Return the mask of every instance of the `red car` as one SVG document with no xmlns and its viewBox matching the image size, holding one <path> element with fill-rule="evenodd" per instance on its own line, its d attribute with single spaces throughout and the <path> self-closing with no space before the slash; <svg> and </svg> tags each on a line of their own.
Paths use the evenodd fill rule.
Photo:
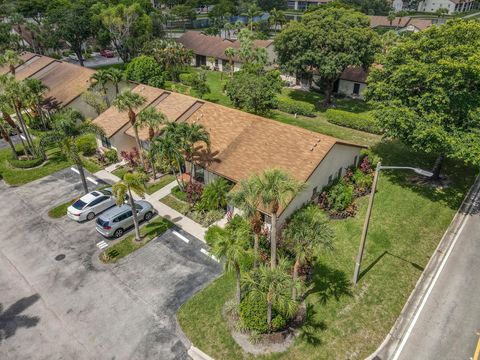
<svg viewBox="0 0 480 360">
<path fill-rule="evenodd" d="M 101 50 L 100 52 L 101 56 L 108 58 L 113 58 L 114 56 L 114 55 L 113 51 L 109 50 L 104 49 L 106 50 Z"/>
</svg>

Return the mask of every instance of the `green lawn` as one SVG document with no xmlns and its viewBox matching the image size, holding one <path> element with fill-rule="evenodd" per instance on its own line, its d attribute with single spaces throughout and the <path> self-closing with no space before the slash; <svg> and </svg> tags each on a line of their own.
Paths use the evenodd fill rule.
<svg viewBox="0 0 480 360">
<path fill-rule="evenodd" d="M 112 170 L 112 174 L 120 178 L 121 179 L 123 179 L 123 177 L 128 171 L 129 170 L 125 167 L 121 167 L 123 166 L 119 167 L 113 171 Z"/>
<path fill-rule="evenodd" d="M 460 204 L 464 195 L 473 181 L 476 171 L 457 162 L 449 161 L 444 168 L 452 183 L 449 188 L 439 189 L 414 184 L 411 173 L 385 171 L 381 174 L 367 242 L 360 282 L 354 289 L 350 285 L 368 198 L 364 197 L 358 200 L 359 211 L 355 217 L 345 220 L 336 220 L 331 222 L 336 234 L 335 250 L 324 254 L 314 268 L 314 286 L 307 298 L 309 314 L 299 337 L 292 348 L 282 354 L 258 357 L 268 359 L 363 359 L 378 347 L 394 323 L 409 295 Z M 195 345 L 214 358 L 243 359 L 254 359 L 251 355 L 243 354 L 231 337 L 222 315 L 223 304 L 234 294 L 234 278 L 228 275 L 220 278 L 183 305 L 177 315 L 183 330 Z M 384 142 L 373 146 L 373 150 L 382 157 L 385 164 L 411 165 L 429 168 L 433 163 L 433 158 L 412 152 L 395 142 Z"/>
<path fill-rule="evenodd" d="M 179 199 L 173 195 L 169 194 L 161 199 L 159 201 L 173 209 L 183 214 L 185 207 L 189 204 Z"/>
<path fill-rule="evenodd" d="M 100 258 L 103 261 L 107 263 L 113 263 L 142 247 L 150 241 L 161 235 L 167 230 L 173 226 L 173 223 L 166 219 L 161 217 L 158 217 L 141 227 L 140 232 L 142 237 L 142 241 L 136 241 L 134 233 L 130 234 L 122 240 L 111 246 L 101 253 Z M 108 254 L 106 258 L 104 254 Z"/>
<path fill-rule="evenodd" d="M 152 194 L 157 191 L 164 187 L 170 183 L 175 180 L 175 176 L 170 174 L 167 174 L 162 177 L 159 181 L 154 184 L 148 184 L 146 188 L 146 193 L 148 194 Z"/>
<path fill-rule="evenodd" d="M 74 198 L 53 208 L 49 210 L 48 215 L 50 218 L 54 218 L 55 219 L 60 218 L 66 215 L 67 213 L 67 209 L 72 203 L 78 199 L 79 198 Z"/>
</svg>

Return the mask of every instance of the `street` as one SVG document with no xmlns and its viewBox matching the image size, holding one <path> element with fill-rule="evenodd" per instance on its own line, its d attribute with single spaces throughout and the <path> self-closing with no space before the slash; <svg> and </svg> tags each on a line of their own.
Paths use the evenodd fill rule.
<svg viewBox="0 0 480 360">
<path fill-rule="evenodd" d="M 480 347 L 480 203 L 480 196 L 477 191 L 470 214 L 466 216 L 464 222 L 456 235 L 456 241 L 447 259 L 444 266 L 430 291 L 426 293 L 426 298 L 418 314 L 414 317 L 404 338 L 396 352 L 392 358 L 406 360 L 418 359 L 427 360 L 450 359 L 472 359 L 477 360 Z"/>
<path fill-rule="evenodd" d="M 0 359 L 187 359 L 188 342 L 177 325 L 175 314 L 179 306 L 220 273 L 221 266 L 200 251 L 206 245 L 179 229 L 174 229 L 189 239 L 189 244 L 183 241 L 170 230 L 135 252 L 111 265 L 104 265 L 98 261 L 99 248 L 95 245 L 104 239 L 95 230 L 94 222 L 75 223 L 67 218 L 51 219 L 47 216 L 48 209 L 81 193 L 81 185 L 76 175 L 69 168 L 20 187 L 8 187 L 0 181 L 0 311 Z"/>
</svg>

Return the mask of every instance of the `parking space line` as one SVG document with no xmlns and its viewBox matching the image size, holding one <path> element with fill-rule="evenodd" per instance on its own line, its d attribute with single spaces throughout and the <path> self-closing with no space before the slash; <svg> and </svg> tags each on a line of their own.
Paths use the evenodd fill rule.
<svg viewBox="0 0 480 360">
<path fill-rule="evenodd" d="M 94 178 L 89 177 L 85 178 L 94 184 L 97 185 L 98 185 L 98 182 L 93 179 Z"/>
<path fill-rule="evenodd" d="M 206 249 L 202 248 L 201 249 L 200 251 L 204 254 L 208 256 L 214 260 L 214 261 L 219 262 L 219 260 L 213 255 L 209 253 Z"/>
<path fill-rule="evenodd" d="M 109 246 L 108 243 L 104 242 L 106 241 L 101 241 L 95 245 L 97 246 L 97 247 L 101 249 L 103 249 Z"/>
<path fill-rule="evenodd" d="M 172 233 L 183 241 L 188 244 L 190 240 L 176 231 L 172 231 Z"/>
<path fill-rule="evenodd" d="M 76 173 L 79 174 L 80 174 L 78 170 L 76 168 L 72 167 L 71 166 L 71 170 Z"/>
</svg>

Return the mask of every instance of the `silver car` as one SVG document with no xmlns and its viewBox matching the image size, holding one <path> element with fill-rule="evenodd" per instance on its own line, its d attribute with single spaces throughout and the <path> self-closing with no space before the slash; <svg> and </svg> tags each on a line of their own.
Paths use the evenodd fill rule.
<svg viewBox="0 0 480 360">
<path fill-rule="evenodd" d="M 76 221 L 92 220 L 94 217 L 107 209 L 112 207 L 116 204 L 115 198 L 112 193 L 112 188 L 105 188 L 105 189 L 93 191 L 83 196 L 68 207 L 67 212 L 68 217 Z"/>
<path fill-rule="evenodd" d="M 96 230 L 102 235 L 106 237 L 113 237 L 117 238 L 122 236 L 126 230 L 134 225 L 132 210 L 130 205 L 124 204 L 120 206 L 112 208 L 98 217 L 96 221 Z M 154 210 L 152 205 L 148 202 L 143 200 L 135 201 L 135 206 L 137 213 L 138 221 L 148 221 L 154 216 Z"/>
</svg>

